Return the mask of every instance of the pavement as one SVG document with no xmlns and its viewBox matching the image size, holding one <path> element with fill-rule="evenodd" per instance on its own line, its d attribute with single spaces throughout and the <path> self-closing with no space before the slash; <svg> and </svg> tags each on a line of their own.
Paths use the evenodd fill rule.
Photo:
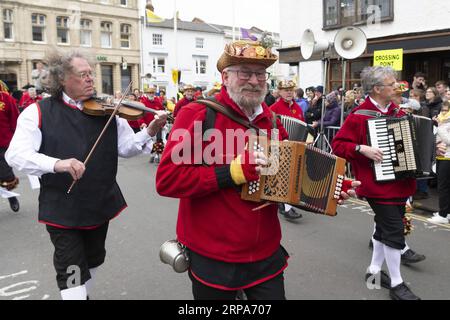
<svg viewBox="0 0 450 320">
<path fill-rule="evenodd" d="M 94 290 L 90 296 L 94 300 L 192 300 L 191 284 L 186 273 L 176 274 L 169 265 L 161 263 L 158 252 L 162 243 L 175 237 L 178 204 L 178 200 L 159 196 L 155 189 L 156 164 L 148 164 L 148 155 L 119 160 L 118 182 L 129 206 L 121 215 L 111 221 L 106 244 L 107 255 L 105 263 L 98 269 Z M 282 244 L 290 254 L 289 265 L 285 272 L 286 295 L 289 300 L 390 300 L 387 289 L 368 289 L 363 278 L 373 253 L 368 248 L 369 240 L 373 230 L 373 212 L 364 200 L 352 199 L 338 208 L 338 216 L 331 217 L 305 212 L 300 220 L 289 221 L 280 216 L 283 237 Z M 44 225 L 37 223 L 37 205 L 38 191 L 30 188 L 26 176 L 19 174 L 21 181 L 18 190 L 21 208 L 18 213 L 11 212 L 7 199 L 0 199 L 0 300 L 60 300 L 60 295 L 56 284 L 53 263 L 53 249 Z M 450 299 L 450 282 L 445 280 L 450 260 L 447 243 L 450 235 L 450 226 L 429 224 L 426 219 L 431 213 L 417 211 L 412 214 L 414 230 L 407 240 L 410 247 L 428 258 L 415 265 L 401 267 L 403 278 L 415 293 L 424 299 Z M 437 204 L 433 189 L 430 199 L 425 200 L 427 204 Z"/>
</svg>

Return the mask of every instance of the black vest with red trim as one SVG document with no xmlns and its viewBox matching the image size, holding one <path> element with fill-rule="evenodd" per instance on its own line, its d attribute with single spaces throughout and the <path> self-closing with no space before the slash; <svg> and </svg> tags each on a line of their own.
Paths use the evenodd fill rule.
<svg viewBox="0 0 450 320">
<path fill-rule="evenodd" d="M 83 176 L 75 185 L 69 195 L 67 191 L 73 180 L 69 173 L 51 173 L 41 176 L 41 189 L 39 197 L 39 220 L 44 223 L 70 228 L 89 227 L 101 225 L 116 216 L 127 205 L 116 181 L 118 158 L 118 148 L 117 125 L 114 120 L 108 128 L 89 161 Z M 42 142 L 39 152 L 49 156 L 61 159 L 73 158 L 84 161 L 107 121 L 108 117 L 90 116 L 85 114 L 77 108 L 66 105 L 61 99 L 49 98 L 40 101 Z"/>
</svg>

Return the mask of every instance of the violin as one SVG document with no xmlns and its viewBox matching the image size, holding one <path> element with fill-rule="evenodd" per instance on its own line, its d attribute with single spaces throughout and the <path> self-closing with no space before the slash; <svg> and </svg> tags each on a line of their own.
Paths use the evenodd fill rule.
<svg viewBox="0 0 450 320">
<path fill-rule="evenodd" d="M 156 110 L 147 107 L 142 103 L 134 101 L 122 100 L 120 102 L 120 106 L 118 110 L 117 115 L 127 120 L 137 120 L 144 116 L 145 112 L 151 113 L 155 115 L 157 114 Z M 110 116 L 114 111 L 117 105 L 108 104 L 100 99 L 96 98 L 92 98 L 83 102 L 83 112 L 89 115 L 96 116 Z M 173 117 L 170 115 L 168 115 L 168 120 L 173 121 Z"/>
</svg>

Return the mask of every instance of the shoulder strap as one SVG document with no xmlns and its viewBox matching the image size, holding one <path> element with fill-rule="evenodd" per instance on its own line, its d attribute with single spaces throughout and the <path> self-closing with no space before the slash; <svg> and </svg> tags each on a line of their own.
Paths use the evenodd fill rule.
<svg viewBox="0 0 450 320">
<path fill-rule="evenodd" d="M 202 129 L 202 133 L 204 137 L 205 136 L 205 132 L 210 129 L 213 129 L 215 125 L 215 122 L 217 113 L 215 109 L 207 107 L 206 110 L 206 117 L 203 123 Z"/>
<path fill-rule="evenodd" d="M 254 129 L 259 132 L 260 128 L 252 124 L 238 115 L 232 110 L 217 102 L 218 101 L 214 98 L 209 98 L 205 99 L 202 99 L 196 100 L 196 104 L 197 103 L 205 105 L 209 110 L 209 108 L 213 109 L 217 112 L 219 112 L 223 114 L 234 121 L 248 128 Z"/>
<path fill-rule="evenodd" d="M 277 129 L 277 116 L 275 112 L 271 111 L 272 115 L 272 129 Z"/>
<path fill-rule="evenodd" d="M 362 109 L 363 110 L 358 110 L 352 113 L 359 115 L 363 115 L 375 118 L 383 118 L 390 117 L 378 111 L 377 111 Z M 396 108 L 392 111 L 394 112 L 394 117 L 398 114 L 399 110 L 400 109 Z"/>
<path fill-rule="evenodd" d="M 362 115 L 371 117 L 376 118 L 378 118 L 387 117 L 380 112 L 371 110 L 367 110 L 363 109 L 364 110 L 358 110 L 354 112 L 353 113 L 357 115 Z"/>
</svg>

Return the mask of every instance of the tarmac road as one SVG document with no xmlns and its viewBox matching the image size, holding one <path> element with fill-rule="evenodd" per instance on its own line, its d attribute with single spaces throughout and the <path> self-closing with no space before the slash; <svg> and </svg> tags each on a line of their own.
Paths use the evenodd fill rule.
<svg viewBox="0 0 450 320">
<path fill-rule="evenodd" d="M 118 180 L 129 207 L 118 217 L 111 222 L 107 240 L 107 256 L 105 264 L 98 270 L 92 299 L 125 299 L 148 300 L 192 299 L 190 284 L 186 273 L 177 275 L 168 265 L 161 264 L 158 254 L 159 248 L 164 241 L 174 238 L 178 200 L 160 197 L 155 190 L 154 181 L 156 166 L 148 163 L 149 156 L 144 155 L 129 159 L 120 159 Z M 365 271 L 370 262 L 372 252 L 367 248 L 373 228 L 372 212 L 365 202 L 353 200 L 340 207 L 336 218 L 306 213 L 302 219 L 290 223 L 280 216 L 283 230 L 282 243 L 291 255 L 285 277 L 287 298 L 291 300 L 301 299 L 354 300 L 369 299 L 378 300 L 389 299 L 388 291 L 384 289 L 367 289 L 364 279 Z M 25 299 L 35 300 L 60 298 L 52 262 L 53 249 L 44 225 L 37 223 L 37 203 L 38 191 L 32 191 L 26 177 L 20 174 L 21 182 L 19 188 L 21 209 L 18 214 L 10 211 L 7 199 L 0 199 L 0 300 Z M 450 227 L 428 224 L 423 216 L 414 215 L 414 231 L 407 241 L 413 249 L 428 256 L 426 260 L 415 265 L 402 267 L 402 275 L 415 293 L 423 299 L 450 299 L 450 282 L 448 276 L 450 261 L 448 246 L 450 234 Z"/>
</svg>

